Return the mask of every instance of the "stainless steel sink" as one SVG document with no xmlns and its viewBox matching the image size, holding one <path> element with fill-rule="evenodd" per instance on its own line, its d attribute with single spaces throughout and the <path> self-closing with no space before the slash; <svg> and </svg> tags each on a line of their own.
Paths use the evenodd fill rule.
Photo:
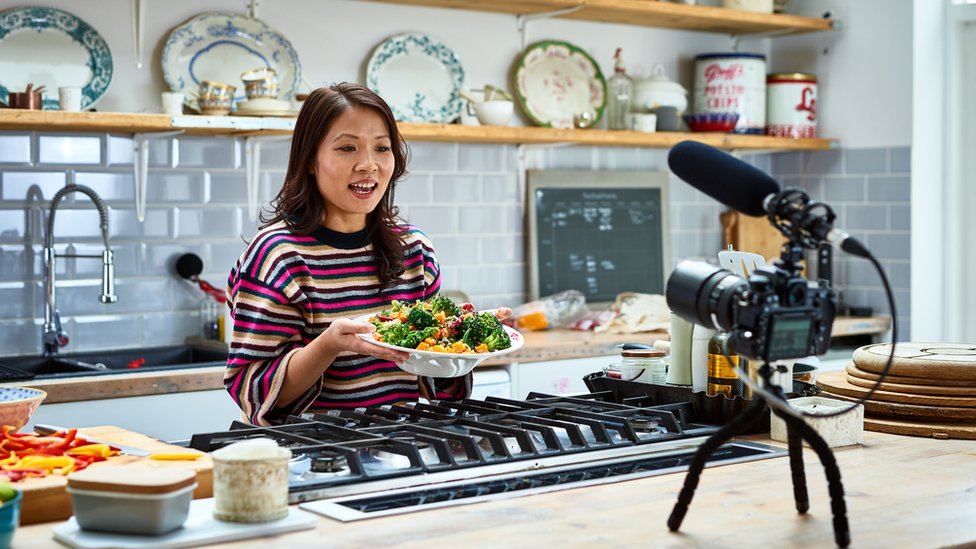
<svg viewBox="0 0 976 549">
<path fill-rule="evenodd" d="M 164 347 L 92 352 L 86 353 L 68 353 L 51 356 L 24 356 L 0 358 L 0 381 L 11 381 L 37 379 L 50 379 L 130 372 L 155 371 L 179 368 L 190 368 L 226 365 L 227 353 L 213 349 L 185 346 L 169 346 Z"/>
</svg>

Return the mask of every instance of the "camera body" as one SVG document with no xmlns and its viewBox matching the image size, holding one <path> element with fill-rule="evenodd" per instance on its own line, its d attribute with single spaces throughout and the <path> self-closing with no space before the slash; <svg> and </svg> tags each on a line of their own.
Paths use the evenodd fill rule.
<svg viewBox="0 0 976 549">
<path fill-rule="evenodd" d="M 780 359 L 797 358 L 825 353 L 829 345 L 832 324 L 836 313 L 836 297 L 830 289 L 811 283 L 794 271 L 778 265 L 759 267 L 746 280 L 728 271 L 702 262 L 684 261 L 678 265 L 667 282 L 666 295 L 669 306 L 678 315 L 690 321 L 728 333 L 737 353 L 749 358 L 769 362 Z"/>
</svg>

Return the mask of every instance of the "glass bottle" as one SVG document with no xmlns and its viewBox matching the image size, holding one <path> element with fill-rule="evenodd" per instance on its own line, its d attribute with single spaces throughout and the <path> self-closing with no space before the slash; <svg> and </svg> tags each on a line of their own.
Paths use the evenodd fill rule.
<svg viewBox="0 0 976 549">
<path fill-rule="evenodd" d="M 742 383 L 734 367 L 740 364 L 740 358 L 736 353 L 728 333 L 717 333 L 709 340 L 708 351 L 708 364 L 707 395 L 723 394 L 730 398 L 743 395 Z M 745 367 L 744 359 L 741 366 Z"/>
<path fill-rule="evenodd" d="M 626 69 L 621 56 L 621 48 L 617 48 L 614 56 L 615 62 L 613 75 L 608 79 L 608 100 L 607 104 L 608 124 L 608 130 L 622 130 L 629 129 L 628 116 L 633 95 L 633 81 L 626 73 Z"/>
</svg>

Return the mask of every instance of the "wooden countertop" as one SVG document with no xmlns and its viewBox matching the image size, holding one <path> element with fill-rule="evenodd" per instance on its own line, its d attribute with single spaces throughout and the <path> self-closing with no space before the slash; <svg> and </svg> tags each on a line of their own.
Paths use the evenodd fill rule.
<svg viewBox="0 0 976 549">
<path fill-rule="evenodd" d="M 212 546 L 217 547 L 311 547 L 359 548 L 376 545 L 419 548 L 496 547 L 579 547 L 738 548 L 743 547 L 810 548 L 835 547 L 826 484 L 816 456 L 809 450 L 804 452 L 812 510 L 805 516 L 794 511 L 788 459 L 784 457 L 706 469 L 680 533 L 670 533 L 665 524 L 684 477 L 683 473 L 401 515 L 344 524 L 321 516 L 315 530 Z M 976 441 L 936 440 L 866 432 L 864 446 L 835 449 L 844 482 L 853 547 L 940 547 L 976 544 Z M 19 528 L 12 545 L 18 548 L 57 546 L 51 537 L 51 523 Z"/>
<path fill-rule="evenodd" d="M 196 391 L 223 389 L 222 379 L 224 368 L 220 367 L 186 368 L 152 372 L 131 372 L 59 379 L 49 379 L 7 383 L 1 385 L 22 385 L 45 390 L 48 394 L 45 404 Z M 519 351 L 483 362 L 479 367 L 487 367 L 515 363 L 519 364 L 565 359 L 605 356 L 619 353 L 618 345 L 625 343 L 641 343 L 651 345 L 655 340 L 670 339 L 664 331 L 627 334 L 585 332 L 565 329 L 545 331 L 524 331 L 525 345 Z M 863 317 L 841 317 L 835 320 L 833 331 L 834 336 L 872 333 L 882 333 L 888 329 L 890 321 L 886 316 Z"/>
</svg>

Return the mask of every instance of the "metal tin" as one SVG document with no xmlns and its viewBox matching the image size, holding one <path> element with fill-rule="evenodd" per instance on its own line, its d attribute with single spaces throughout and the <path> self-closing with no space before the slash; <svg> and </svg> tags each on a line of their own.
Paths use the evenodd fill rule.
<svg viewBox="0 0 976 549">
<path fill-rule="evenodd" d="M 764 134 L 766 119 L 766 59 L 764 55 L 752 53 L 709 53 L 695 56 L 695 71 L 693 109 L 695 113 L 730 112 L 738 113 L 739 117 L 734 133 Z"/>
<path fill-rule="evenodd" d="M 772 136 L 796 138 L 811 138 L 817 136 L 817 80 L 814 74 L 798 73 L 774 73 L 767 75 L 767 120 L 765 133 Z"/>
</svg>

